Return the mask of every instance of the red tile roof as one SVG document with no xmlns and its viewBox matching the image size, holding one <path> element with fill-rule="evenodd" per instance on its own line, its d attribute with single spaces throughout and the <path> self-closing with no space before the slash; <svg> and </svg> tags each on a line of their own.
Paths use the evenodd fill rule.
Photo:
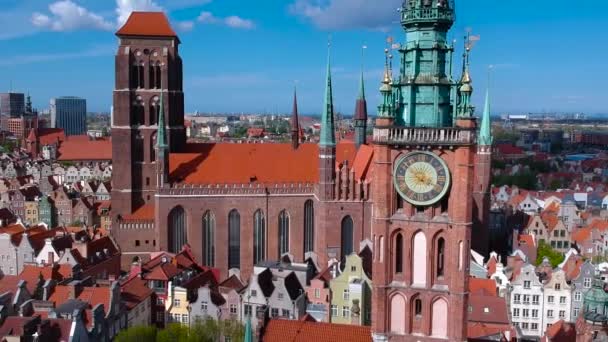
<svg viewBox="0 0 608 342">
<path fill-rule="evenodd" d="M 302 144 L 299 148 L 294 150 L 290 144 L 242 144 L 222 143 L 220 144 L 189 144 L 186 153 L 170 154 L 170 176 L 173 182 L 192 184 L 243 184 L 258 183 L 265 184 L 288 183 L 316 183 L 318 179 L 318 144 Z M 337 165 L 347 160 L 351 166 L 355 158 L 356 148 L 352 142 L 342 142 L 337 145 L 336 159 Z M 356 174 L 357 179 L 363 175 Z M 364 164 L 362 160 L 359 164 Z"/>
<path fill-rule="evenodd" d="M 155 208 L 153 204 L 149 203 L 136 209 L 132 214 L 129 214 L 123 215 L 123 219 L 126 220 L 154 220 L 155 216 Z"/>
<path fill-rule="evenodd" d="M 571 240 L 574 241 L 579 244 L 583 243 L 588 240 L 591 237 L 592 229 L 587 227 L 585 228 L 581 228 L 575 231 L 571 236 Z"/>
<path fill-rule="evenodd" d="M 483 279 L 479 278 L 469 277 L 469 293 L 477 295 L 494 296 L 498 295 L 495 279 Z"/>
<path fill-rule="evenodd" d="M 552 341 L 572 341 L 576 340 L 576 331 L 574 323 L 567 323 L 563 320 L 560 320 L 553 324 L 546 330 L 545 335 L 547 337 Z"/>
<path fill-rule="evenodd" d="M 155 292 L 148 287 L 146 281 L 138 277 L 133 277 L 121 285 L 121 297 L 126 306 L 128 310 L 131 310 L 149 297 Z"/>
<path fill-rule="evenodd" d="M 496 148 L 500 154 L 507 155 L 522 155 L 524 154 L 524 150 L 522 148 L 508 144 L 498 144 L 497 143 Z"/>
<path fill-rule="evenodd" d="M 497 272 L 496 271 L 498 261 L 497 260 L 495 256 L 494 258 L 493 254 L 488 261 L 486 265 L 486 267 L 488 271 L 488 275 L 492 275 Z"/>
<path fill-rule="evenodd" d="M 337 341 L 360 342 L 368 342 L 372 341 L 371 332 L 370 327 L 350 325 L 322 323 L 305 321 L 297 321 L 278 319 L 273 319 L 268 324 L 262 339 L 263 342 L 282 342 L 286 341 L 295 342 L 333 342 Z"/>
<path fill-rule="evenodd" d="M 477 322 L 509 325 L 507 305 L 505 298 L 494 296 L 471 294 L 469 298 L 469 311 L 468 318 L 470 322 Z"/>
<path fill-rule="evenodd" d="M 503 324 L 498 324 L 475 322 L 468 322 L 467 327 L 467 337 L 470 339 L 479 339 L 483 337 L 495 335 L 500 334 L 505 334 L 505 332 L 509 331 L 512 338 L 516 336 L 515 330 L 510 326 Z"/>
<path fill-rule="evenodd" d="M 142 36 L 165 37 L 173 37 L 178 38 L 175 32 L 172 28 L 166 15 L 162 12 L 132 12 L 126 23 L 120 28 L 116 34 L 118 36 Z"/>
<path fill-rule="evenodd" d="M 39 141 L 40 145 L 49 145 L 64 141 L 65 139 L 65 134 L 63 129 L 57 128 L 39 128 L 38 131 Z"/>
<path fill-rule="evenodd" d="M 101 160 L 112 160 L 112 143 L 111 139 L 93 139 L 86 136 L 70 136 L 61 143 L 58 150 L 58 161 Z"/>
</svg>

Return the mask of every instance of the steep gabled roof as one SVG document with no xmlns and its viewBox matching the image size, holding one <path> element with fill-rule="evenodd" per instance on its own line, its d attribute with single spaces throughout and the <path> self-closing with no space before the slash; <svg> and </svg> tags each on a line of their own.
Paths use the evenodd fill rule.
<svg viewBox="0 0 608 342">
<path fill-rule="evenodd" d="M 167 17 L 163 12 L 132 12 L 126 23 L 116 32 L 116 36 L 137 36 L 160 37 L 168 37 L 177 38 L 177 34 L 173 30 Z"/>
<path fill-rule="evenodd" d="M 289 183 L 316 183 L 318 179 L 318 144 L 301 144 L 298 149 L 293 149 L 292 144 L 266 143 L 247 143 L 243 144 L 229 143 L 217 144 L 188 144 L 184 153 L 170 153 L 170 177 L 173 182 L 188 184 L 266 184 Z M 353 142 L 343 142 L 336 144 L 336 161 L 338 165 L 348 161 L 349 166 L 353 164 L 357 150 Z M 362 166 L 355 169 L 355 178 L 361 179 L 366 171 L 365 162 L 361 161 Z M 358 169 L 363 174 L 357 174 Z"/>
</svg>

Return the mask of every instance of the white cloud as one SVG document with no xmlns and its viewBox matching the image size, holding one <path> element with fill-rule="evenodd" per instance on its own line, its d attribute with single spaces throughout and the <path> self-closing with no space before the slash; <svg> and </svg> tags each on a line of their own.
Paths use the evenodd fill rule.
<svg viewBox="0 0 608 342">
<path fill-rule="evenodd" d="M 194 22 L 192 21 L 183 21 L 179 22 L 176 22 L 176 26 L 178 30 L 183 31 L 190 31 L 192 30 L 194 26 Z"/>
<path fill-rule="evenodd" d="M 378 0 L 374 1 L 368 0 L 296 0 L 289 7 L 291 13 L 302 17 L 313 22 L 318 27 L 324 29 L 355 29 L 359 28 L 380 29 L 391 26 L 393 22 L 399 19 L 399 15 L 396 9 L 401 6 L 402 0 Z"/>
<path fill-rule="evenodd" d="M 117 7 L 116 12 L 118 17 L 117 20 L 118 26 L 122 25 L 126 22 L 130 15 L 134 11 L 163 11 L 163 8 L 156 3 L 152 0 L 116 0 Z"/>
<path fill-rule="evenodd" d="M 243 29 L 255 29 L 255 24 L 252 20 L 246 19 L 236 16 L 230 16 L 223 18 L 214 16 L 211 12 L 205 11 L 198 16 L 197 21 L 204 24 L 219 24 L 227 26 L 232 28 Z"/>
<path fill-rule="evenodd" d="M 60 0 L 49 5 L 49 9 L 50 15 L 37 12 L 33 13 L 31 20 L 32 24 L 37 27 L 49 29 L 55 31 L 71 31 L 79 29 L 90 29 L 111 30 L 115 27 L 111 22 L 107 21 L 101 16 L 91 12 L 84 8 L 69 0 Z"/>
<path fill-rule="evenodd" d="M 255 28 L 255 25 L 253 21 L 236 16 L 229 16 L 224 19 L 224 23 L 228 26 L 234 28 L 247 29 L 251 29 Z"/>
</svg>

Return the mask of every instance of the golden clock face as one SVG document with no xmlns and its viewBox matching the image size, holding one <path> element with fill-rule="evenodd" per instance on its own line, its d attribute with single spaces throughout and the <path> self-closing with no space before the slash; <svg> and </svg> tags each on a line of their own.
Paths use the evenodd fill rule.
<svg viewBox="0 0 608 342">
<path fill-rule="evenodd" d="M 394 184 L 398 192 L 405 200 L 414 205 L 421 206 L 426 206 L 434 204 L 444 197 L 449 188 L 450 182 L 450 173 L 444 161 L 433 153 L 425 152 L 412 152 L 399 159 L 395 165 L 394 174 Z"/>
</svg>

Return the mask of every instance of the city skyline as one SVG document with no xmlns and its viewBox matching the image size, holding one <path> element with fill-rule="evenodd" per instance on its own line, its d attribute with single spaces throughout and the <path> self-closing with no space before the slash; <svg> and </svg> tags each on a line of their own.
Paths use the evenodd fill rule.
<svg viewBox="0 0 608 342">
<path fill-rule="evenodd" d="M 89 0 L 75 1 L 16 1 L 10 0 L 0 13 L 4 25 L 0 27 L 0 47 L 9 52 L 0 63 L 4 76 L 0 89 L 31 93 L 35 108 L 47 108 L 51 97 L 70 95 L 86 98 L 92 111 L 109 112 L 114 80 L 111 71 L 116 39 L 114 33 L 119 23 L 133 10 L 166 10 L 182 42 L 181 51 L 184 61 L 184 75 L 187 112 L 290 112 L 292 87 L 297 83 L 301 113 L 317 114 L 321 111 L 327 37 L 331 33 L 336 111 L 350 115 L 354 109 L 361 63 L 361 47 L 367 45 L 364 61 L 370 114 L 376 113 L 386 37 L 391 35 L 397 43 L 405 40 L 396 9 L 402 0 L 383 1 L 379 6 L 363 0 L 355 1 L 331 0 L 328 6 L 316 6 L 314 2 L 304 0 L 290 1 L 278 6 L 270 1 L 258 1 L 254 4 L 237 1 L 184 0 L 176 1 L 122 0 L 97 3 Z M 532 3 L 518 0 L 507 4 L 476 0 L 456 3 L 458 15 L 453 35 L 460 56 L 463 36 L 469 26 L 481 39 L 472 54 L 473 102 L 480 113 L 487 82 L 487 67 L 494 64 L 491 81 L 495 112 L 566 112 L 607 113 L 608 109 L 601 99 L 600 82 L 608 72 L 600 60 L 603 47 L 598 45 L 599 53 L 578 54 L 572 51 L 581 50 L 600 40 L 601 28 L 608 20 L 600 15 L 608 3 L 577 4 L 576 8 L 555 6 L 554 2 L 545 0 Z M 460 59 L 454 64 L 454 78 L 460 77 Z"/>
</svg>

